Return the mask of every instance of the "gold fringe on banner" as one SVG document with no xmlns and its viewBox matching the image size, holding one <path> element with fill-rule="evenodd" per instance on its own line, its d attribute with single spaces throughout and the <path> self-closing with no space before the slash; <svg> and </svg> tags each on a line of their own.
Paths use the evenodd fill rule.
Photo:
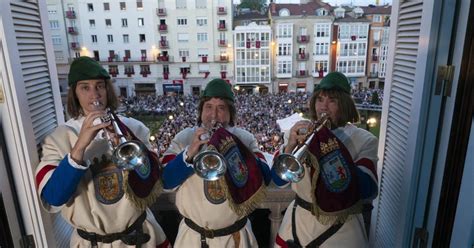
<svg viewBox="0 0 474 248">
<path fill-rule="evenodd" d="M 317 158 L 311 153 L 307 153 L 307 158 L 315 170 L 315 171 L 311 180 L 312 184 L 311 186 L 312 198 L 312 213 L 317 219 L 321 223 L 325 225 L 343 223 L 349 220 L 356 214 L 362 213 L 362 200 L 360 200 L 352 206 L 346 209 L 334 212 L 326 212 L 321 209 L 317 201 L 315 192 L 320 172 L 319 163 Z"/>
<path fill-rule="evenodd" d="M 124 178 L 123 187 L 124 187 L 127 198 L 131 201 L 136 208 L 140 210 L 144 210 L 151 205 L 157 200 L 163 189 L 162 183 L 160 179 L 154 184 L 153 188 L 148 196 L 144 198 L 140 197 L 136 195 L 131 187 L 128 183 L 128 176 L 129 172 L 128 171 L 124 171 Z"/>
<path fill-rule="evenodd" d="M 265 199 L 266 195 L 266 187 L 262 178 L 262 184 L 258 190 L 247 200 L 244 202 L 240 204 L 236 204 L 233 200 L 232 196 L 228 188 L 228 186 L 225 177 L 223 177 L 219 179 L 219 183 L 222 188 L 223 188 L 225 195 L 226 198 L 230 207 L 237 215 L 242 216 L 246 216 L 253 212 L 264 199 Z"/>
</svg>

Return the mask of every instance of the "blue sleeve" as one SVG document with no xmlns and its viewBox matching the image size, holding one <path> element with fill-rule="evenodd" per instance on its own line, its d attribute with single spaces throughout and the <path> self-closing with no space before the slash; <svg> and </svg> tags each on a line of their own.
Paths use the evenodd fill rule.
<svg viewBox="0 0 474 248">
<path fill-rule="evenodd" d="M 280 178 L 276 173 L 273 167 L 272 166 L 271 173 L 271 177 L 273 181 L 278 187 L 282 187 L 289 183 L 289 182 Z"/>
<path fill-rule="evenodd" d="M 79 183 L 86 170 L 77 169 L 71 166 L 68 161 L 68 156 L 66 156 L 59 164 L 46 184 L 43 189 L 41 194 L 44 200 L 49 204 L 53 206 L 60 206 L 66 203 L 72 196 L 76 190 L 77 186 Z"/>
<path fill-rule="evenodd" d="M 184 154 L 184 150 L 174 158 L 174 159 L 167 163 L 163 170 L 163 179 L 162 177 L 164 189 L 172 189 L 180 185 L 189 177 L 194 173 L 193 167 L 189 166 L 185 163 L 183 158 Z"/>
<path fill-rule="evenodd" d="M 356 171 L 358 179 L 358 184 L 361 198 L 364 199 L 371 199 L 375 197 L 377 193 L 377 183 L 373 181 L 371 177 L 358 168 L 356 168 Z"/>
<path fill-rule="evenodd" d="M 257 163 L 261 170 L 264 178 L 265 184 L 266 185 L 268 185 L 271 181 L 271 176 L 270 169 L 266 162 L 265 161 L 260 159 L 261 158 L 256 158 Z"/>
</svg>

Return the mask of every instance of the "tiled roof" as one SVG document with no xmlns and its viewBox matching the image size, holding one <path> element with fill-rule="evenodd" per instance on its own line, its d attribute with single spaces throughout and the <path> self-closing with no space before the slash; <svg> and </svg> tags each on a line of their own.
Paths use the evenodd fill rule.
<svg viewBox="0 0 474 248">
<path fill-rule="evenodd" d="M 262 14 L 259 12 L 251 12 L 249 13 L 245 13 L 237 15 L 233 18 L 236 20 L 246 20 L 264 19 L 268 19 L 268 13 Z"/>
<path fill-rule="evenodd" d="M 290 13 L 290 15 L 315 15 L 317 9 L 323 8 L 327 10 L 328 12 L 331 10 L 331 6 L 329 4 L 320 2 L 318 1 L 314 1 L 304 4 L 275 4 L 275 11 L 270 14 L 274 15 L 278 15 L 279 11 L 282 9 L 288 9 Z M 272 7 L 270 7 L 270 10 L 272 10 Z"/>
<path fill-rule="evenodd" d="M 383 6 L 361 6 L 361 7 L 364 11 L 364 13 L 365 15 L 378 14 L 390 15 L 391 13 L 391 6 L 389 5 L 385 5 Z"/>
</svg>

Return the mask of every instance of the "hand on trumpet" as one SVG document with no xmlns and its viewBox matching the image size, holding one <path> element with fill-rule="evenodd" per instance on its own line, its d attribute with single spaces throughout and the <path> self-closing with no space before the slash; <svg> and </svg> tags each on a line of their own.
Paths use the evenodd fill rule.
<svg viewBox="0 0 474 248">
<path fill-rule="evenodd" d="M 198 154 L 200 150 L 202 145 L 206 144 L 209 141 L 210 137 L 208 137 L 208 131 L 207 129 L 203 127 L 198 127 L 200 128 L 197 128 L 194 134 L 190 145 L 187 150 L 186 158 L 186 162 L 191 163 L 196 154 Z"/>
<path fill-rule="evenodd" d="M 311 130 L 310 129 L 312 124 L 311 121 L 307 120 L 301 120 L 303 121 L 298 121 L 290 130 L 288 142 L 285 148 L 285 153 L 292 153 L 296 146 L 303 144 Z"/>
<path fill-rule="evenodd" d="M 104 128 L 110 126 L 111 122 L 102 122 L 97 125 L 95 119 L 98 119 L 106 113 L 102 110 L 96 110 L 98 111 L 93 111 L 86 114 L 84 121 L 82 124 L 81 129 L 79 133 L 77 142 L 75 144 L 70 153 L 72 159 L 78 163 L 82 164 L 84 152 L 87 147 L 96 136 L 99 131 Z"/>
</svg>

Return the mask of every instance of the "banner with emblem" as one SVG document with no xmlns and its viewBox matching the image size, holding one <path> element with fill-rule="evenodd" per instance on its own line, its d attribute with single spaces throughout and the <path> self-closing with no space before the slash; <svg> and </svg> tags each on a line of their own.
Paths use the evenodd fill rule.
<svg viewBox="0 0 474 248">
<path fill-rule="evenodd" d="M 159 161 L 158 155 L 153 152 L 147 150 L 149 162 L 149 166 L 142 166 L 133 170 L 124 172 L 124 178 L 125 192 L 128 197 L 138 209 L 145 209 L 156 201 L 159 195 L 162 191 L 162 184 L 161 180 L 162 172 L 162 167 Z M 128 140 L 133 140 L 141 142 L 127 126 L 122 123 L 118 117 L 114 113 L 114 117 L 119 127 Z"/>
<path fill-rule="evenodd" d="M 245 216 L 251 213 L 265 197 L 265 186 L 263 178 L 263 174 L 258 165 L 254 154 L 234 135 L 224 128 L 219 128 L 213 134 L 208 144 L 209 146 L 214 148 L 225 157 L 227 164 L 227 169 L 224 177 L 219 179 L 219 184 L 224 190 L 226 198 L 232 210 L 240 216 Z"/>
<path fill-rule="evenodd" d="M 349 152 L 344 145 L 327 127 L 323 126 L 312 139 L 309 144 L 306 162 L 311 165 L 311 179 L 313 195 L 312 199 L 313 207 L 313 213 L 322 224 L 331 224 L 335 222 L 345 222 L 349 215 L 362 212 L 362 203 L 360 197 L 356 168 Z"/>
</svg>

